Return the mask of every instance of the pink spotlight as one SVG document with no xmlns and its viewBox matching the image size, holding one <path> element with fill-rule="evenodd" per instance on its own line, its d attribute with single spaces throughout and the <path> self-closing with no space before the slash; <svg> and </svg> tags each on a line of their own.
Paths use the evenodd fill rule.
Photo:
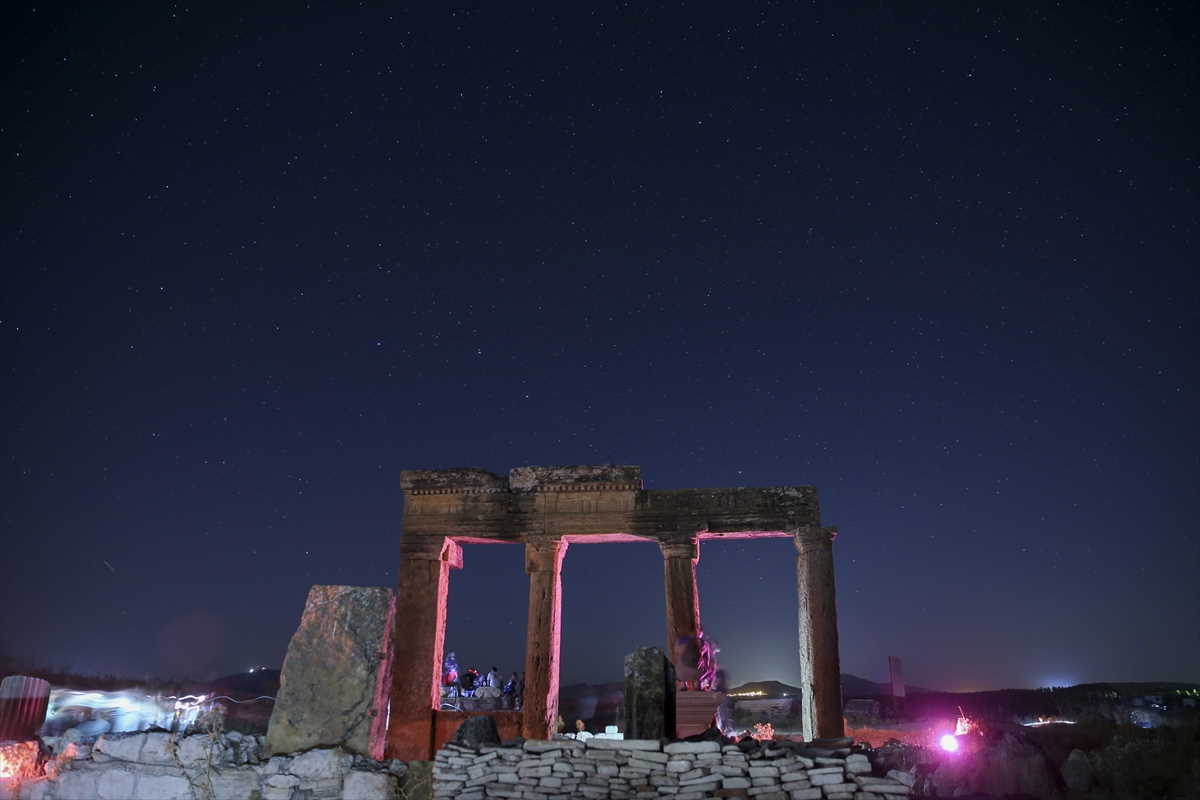
<svg viewBox="0 0 1200 800">
<path fill-rule="evenodd" d="M 959 743 L 957 738 L 951 734 L 944 734 L 939 741 L 940 745 L 945 751 L 952 752 L 956 752 L 959 748 Z"/>
</svg>

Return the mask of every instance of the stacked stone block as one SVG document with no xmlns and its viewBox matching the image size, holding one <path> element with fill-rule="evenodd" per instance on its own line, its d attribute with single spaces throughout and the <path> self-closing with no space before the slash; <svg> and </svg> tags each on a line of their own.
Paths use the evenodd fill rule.
<svg viewBox="0 0 1200 800">
<path fill-rule="evenodd" d="M 912 790 L 898 779 L 870 777 L 871 765 L 865 755 L 850 752 L 849 748 L 822 749 L 791 742 L 745 742 L 734 745 L 711 741 L 663 743 L 657 740 L 556 739 L 477 747 L 449 744 L 437 753 L 434 765 L 434 797 L 461 800 L 508 798 L 515 800 L 566 800 L 573 797 L 594 800 L 700 800 L 704 798 L 746 797 L 761 800 L 900 800 Z"/>
</svg>

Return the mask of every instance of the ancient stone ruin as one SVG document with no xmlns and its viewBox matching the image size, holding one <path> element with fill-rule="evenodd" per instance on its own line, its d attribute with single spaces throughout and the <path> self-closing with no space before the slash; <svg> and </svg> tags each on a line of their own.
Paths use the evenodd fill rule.
<svg viewBox="0 0 1200 800">
<path fill-rule="evenodd" d="M 841 736 L 842 723 L 832 544 L 837 531 L 821 526 L 816 489 L 809 486 L 664 490 L 644 490 L 640 466 L 515 467 L 506 477 L 479 469 L 411 470 L 400 474 L 405 504 L 395 616 L 396 622 L 386 754 L 390 758 L 427 760 L 450 738 L 468 713 L 439 710 L 443 647 L 450 573 L 463 566 L 462 544 L 518 543 L 524 546 L 529 596 L 523 711 L 489 711 L 504 738 L 549 739 L 554 734 L 558 700 L 562 562 L 571 543 L 657 541 L 664 557 L 667 654 L 674 658 L 673 642 L 702 635 L 696 568 L 702 542 L 713 539 L 791 537 L 796 544 L 803 734 L 806 739 Z"/>
</svg>

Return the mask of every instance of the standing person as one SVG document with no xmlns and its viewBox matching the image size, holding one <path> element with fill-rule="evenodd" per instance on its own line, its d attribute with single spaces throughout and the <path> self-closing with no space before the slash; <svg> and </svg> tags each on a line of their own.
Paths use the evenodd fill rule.
<svg viewBox="0 0 1200 800">
<path fill-rule="evenodd" d="M 476 678 L 478 673 L 472 668 L 463 672 L 461 678 L 461 688 L 463 696 L 468 697 L 473 697 L 476 689 Z"/>
<path fill-rule="evenodd" d="M 515 696 L 517 680 L 517 674 L 514 670 L 508 680 L 504 682 L 502 689 L 502 704 L 504 708 L 510 709 L 514 707 L 515 701 Z"/>
<path fill-rule="evenodd" d="M 493 665 L 487 676 L 487 685 L 501 690 L 502 684 L 502 680 L 497 667 Z"/>
<path fill-rule="evenodd" d="M 525 673 L 522 672 L 517 681 L 515 693 L 515 708 L 519 710 L 523 708 L 523 696 L 525 685 Z"/>
</svg>

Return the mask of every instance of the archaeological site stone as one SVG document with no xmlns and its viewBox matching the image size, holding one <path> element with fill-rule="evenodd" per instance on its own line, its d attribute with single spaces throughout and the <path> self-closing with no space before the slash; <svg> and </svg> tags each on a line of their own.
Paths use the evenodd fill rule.
<svg viewBox="0 0 1200 800">
<path fill-rule="evenodd" d="M 289 645 L 281 673 L 281 683 L 268 727 L 267 746 L 270 754 L 339 746 L 350 752 L 381 759 L 384 753 L 388 700 L 391 687 L 391 638 L 395 626 L 393 592 L 380 587 L 312 586 L 301 621 Z"/>
<path fill-rule="evenodd" d="M 673 667 L 661 649 L 654 647 L 642 647 L 627 655 L 624 662 L 625 687 L 624 692 L 625 720 L 624 733 L 627 738 L 653 740 L 674 737 L 675 723 L 675 680 Z"/>
<path fill-rule="evenodd" d="M 810 486 L 661 490 L 644 490 L 640 467 L 617 465 L 515 467 L 506 477 L 480 469 L 410 470 L 400 474 L 405 506 L 396 599 L 394 659 L 386 753 L 389 757 L 425 761 L 454 734 L 465 712 L 441 711 L 439 690 L 450 573 L 463 566 L 462 544 L 505 543 L 524 546 L 529 585 L 523 710 L 490 712 L 504 738 L 549 739 L 554 733 L 557 716 L 563 561 L 572 542 L 657 542 L 663 555 L 666 616 L 666 659 L 676 661 L 675 642 L 703 635 L 696 567 L 703 542 L 715 539 L 781 537 L 793 539 L 797 552 L 801 728 L 805 739 L 840 736 L 843 732 L 832 545 L 837 530 L 822 526 L 816 489 Z"/>
<path fill-rule="evenodd" d="M 478 748 L 484 745 L 499 745 L 501 742 L 497 726 L 494 719 L 489 716 L 476 716 L 466 719 L 459 728 L 452 742 L 465 747 Z"/>
</svg>

